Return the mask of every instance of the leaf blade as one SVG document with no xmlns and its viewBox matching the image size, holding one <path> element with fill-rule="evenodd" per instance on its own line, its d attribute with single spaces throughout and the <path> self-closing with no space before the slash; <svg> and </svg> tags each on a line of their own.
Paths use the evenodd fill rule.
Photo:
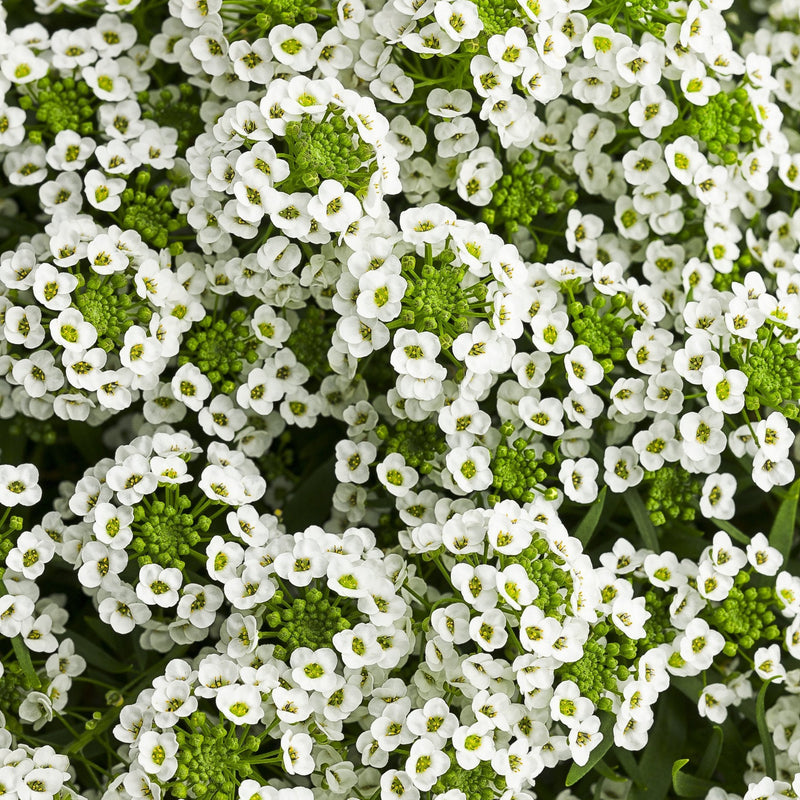
<svg viewBox="0 0 800 800">
<path fill-rule="evenodd" d="M 756 725 L 764 752 L 764 756 L 765 770 L 768 777 L 776 779 L 776 757 L 773 739 L 768 729 L 765 714 L 765 698 L 766 692 L 773 678 L 763 682 L 756 699 Z"/>
<path fill-rule="evenodd" d="M 722 751 L 724 736 L 722 728 L 718 725 L 714 725 L 711 739 L 710 739 L 698 769 L 697 776 L 703 779 L 710 779 L 718 764 Z"/>
<path fill-rule="evenodd" d="M 713 782 L 693 776 L 682 771 L 684 766 L 689 763 L 689 759 L 677 759 L 673 764 L 672 771 L 672 784 L 675 791 L 678 796 L 691 798 L 696 797 L 704 797 L 714 785 Z"/>
<path fill-rule="evenodd" d="M 647 548 L 657 553 L 660 551 L 657 533 L 655 528 L 643 501 L 639 494 L 634 489 L 623 494 L 634 521 Z"/>
<path fill-rule="evenodd" d="M 793 483 L 779 508 L 769 534 L 769 544 L 779 550 L 785 562 L 788 559 L 794 535 L 798 501 L 800 497 L 800 478 Z"/>
<path fill-rule="evenodd" d="M 601 518 L 605 502 L 608 487 L 604 485 L 592 506 L 583 518 L 574 532 L 574 536 L 579 539 L 585 548 L 593 535 Z"/>
<path fill-rule="evenodd" d="M 712 518 L 711 521 L 718 529 L 727 533 L 733 540 L 746 545 L 750 543 L 750 537 L 749 537 L 735 526 L 728 521 Z"/>
</svg>

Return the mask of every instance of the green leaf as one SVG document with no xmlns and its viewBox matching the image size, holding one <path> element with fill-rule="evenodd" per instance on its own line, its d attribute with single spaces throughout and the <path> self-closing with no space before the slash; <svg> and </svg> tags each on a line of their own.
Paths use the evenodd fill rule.
<svg viewBox="0 0 800 800">
<path fill-rule="evenodd" d="M 602 759 L 596 763 L 594 768 L 598 774 L 605 778 L 614 782 L 623 782 L 626 780 L 626 776 L 615 771 Z"/>
<path fill-rule="evenodd" d="M 600 732 L 603 737 L 600 743 L 592 750 L 586 763 L 582 767 L 573 762 L 570 768 L 565 783 L 567 787 L 571 786 L 588 774 L 603 757 L 613 744 L 613 736 L 612 731 L 615 721 L 615 717 L 611 714 L 601 712 L 601 723 Z"/>
<path fill-rule="evenodd" d="M 800 495 L 800 478 L 791 485 L 784 500 L 780 505 L 769 535 L 769 543 L 781 553 L 785 562 L 788 558 L 794 536 L 798 499 Z"/>
<path fill-rule="evenodd" d="M 604 506 L 608 487 L 604 485 L 595 501 L 578 526 L 574 533 L 575 537 L 580 540 L 583 545 L 586 546 L 594 533 L 600 520 Z"/>
<path fill-rule="evenodd" d="M 710 739 L 698 769 L 698 777 L 702 779 L 709 779 L 714 772 L 721 756 L 724 737 L 723 730 L 719 725 L 715 725 Z"/>
<path fill-rule="evenodd" d="M 664 697 L 658 705 L 655 721 L 648 738 L 648 743 L 639 762 L 639 775 L 645 785 L 633 786 L 626 800 L 662 800 L 668 793 L 672 785 L 672 767 L 685 745 L 686 721 L 690 716 L 690 705 L 677 694 Z M 695 699 L 691 708 L 694 710 Z"/>
<path fill-rule="evenodd" d="M 684 772 L 682 768 L 689 763 L 689 759 L 679 759 L 674 762 L 672 768 L 672 784 L 676 794 L 680 797 L 698 797 L 705 796 L 709 790 L 715 785 L 710 779 L 717 765 L 722 751 L 723 733 L 721 726 L 714 726 L 712 734 L 704 753 L 696 776 Z"/>
<path fill-rule="evenodd" d="M 672 784 L 678 797 L 704 797 L 714 785 L 712 782 L 685 773 L 681 770 L 690 760 L 685 758 L 674 761 L 672 769 Z"/>
<path fill-rule="evenodd" d="M 660 550 L 657 533 L 655 528 L 643 501 L 638 493 L 634 489 L 624 493 L 624 498 L 627 504 L 644 543 L 646 547 L 657 553 L 661 551 Z"/>
<path fill-rule="evenodd" d="M 774 677 L 763 683 L 756 700 L 756 722 L 759 735 L 764 752 L 764 756 L 765 770 L 768 777 L 776 779 L 776 759 L 774 743 L 766 722 L 765 715 L 765 697 L 767 689 Z"/>
<path fill-rule="evenodd" d="M 21 635 L 18 635 L 11 638 L 13 651 L 19 666 L 23 671 L 31 686 L 36 690 L 40 689 L 42 684 L 32 662 L 30 653 Z"/>
<path fill-rule="evenodd" d="M 76 651 L 84 657 L 90 665 L 97 667 L 107 673 L 121 673 L 130 672 L 134 667 L 129 663 L 120 662 L 113 655 L 102 648 L 86 637 L 70 629 L 69 636 L 74 642 Z M 102 638 L 97 641 L 103 642 Z"/>
<path fill-rule="evenodd" d="M 746 545 L 750 543 L 750 537 L 749 537 L 735 526 L 728 521 L 712 518 L 711 521 L 718 529 L 727 533 L 734 540 Z"/>
<path fill-rule="evenodd" d="M 641 786 L 642 782 L 637 762 L 632 753 L 622 748 L 615 748 L 614 753 L 618 760 L 620 765 L 625 772 L 628 778 L 634 782 L 634 784 Z"/>
</svg>

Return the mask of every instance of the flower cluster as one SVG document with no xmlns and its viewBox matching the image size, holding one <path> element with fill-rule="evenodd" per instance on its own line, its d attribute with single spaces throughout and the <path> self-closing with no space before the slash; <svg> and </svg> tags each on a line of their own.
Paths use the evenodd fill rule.
<svg viewBox="0 0 800 800">
<path fill-rule="evenodd" d="M 800 397 L 800 6 L 793 0 L 208 0 L 8 0 L 0 6 L 0 724 L 0 794 L 23 800 L 161 800 L 208 797 L 273 800 L 496 800 L 698 797 L 717 800 L 793 797 L 800 791 L 796 696 L 800 693 L 800 563 L 796 540 Z"/>
</svg>

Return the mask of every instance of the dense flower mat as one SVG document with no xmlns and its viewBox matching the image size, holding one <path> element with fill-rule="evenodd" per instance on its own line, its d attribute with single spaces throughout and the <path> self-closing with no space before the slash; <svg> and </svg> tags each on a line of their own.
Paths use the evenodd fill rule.
<svg viewBox="0 0 800 800">
<path fill-rule="evenodd" d="M 4 0 L 0 8 L 0 792 L 1 800 L 552 800 L 663 800 L 669 798 L 776 800 L 800 795 L 800 561 L 796 536 L 800 317 L 800 1 L 781 0 Z"/>
</svg>

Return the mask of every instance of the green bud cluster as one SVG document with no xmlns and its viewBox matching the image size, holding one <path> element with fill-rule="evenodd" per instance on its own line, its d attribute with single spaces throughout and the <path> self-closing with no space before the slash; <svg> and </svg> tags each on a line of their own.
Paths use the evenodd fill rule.
<svg viewBox="0 0 800 800">
<path fill-rule="evenodd" d="M 247 759 L 249 755 L 257 752 L 262 742 L 252 735 L 242 739 L 234 726 L 227 727 L 225 723 L 211 724 L 203 712 L 194 712 L 186 721 L 189 731 L 177 726 L 174 730 L 179 748 L 176 756 L 178 765 L 174 780 L 168 787 L 172 796 L 177 798 L 196 797 L 233 797 L 242 780 L 253 774 Z"/>
<path fill-rule="evenodd" d="M 331 372 L 327 354 L 331 340 L 331 326 L 324 310 L 318 307 L 309 304 L 304 310 L 303 314 L 293 326 L 293 330 L 286 342 L 286 347 L 290 348 L 300 362 L 308 369 L 312 376 L 320 380 Z"/>
<path fill-rule="evenodd" d="M 121 204 L 118 214 L 123 228 L 136 230 L 145 241 L 157 248 L 168 247 L 170 234 L 187 225 L 185 215 L 178 214 L 169 198 L 171 190 L 169 183 L 162 183 L 147 191 L 153 174 L 145 168 L 137 174 L 133 182 L 134 186 L 129 186 L 120 194 Z M 182 247 L 175 248 L 180 252 Z"/>
<path fill-rule="evenodd" d="M 451 765 L 449 769 L 441 776 L 431 790 L 433 795 L 444 793 L 453 790 L 458 790 L 464 793 L 466 800 L 490 800 L 501 795 L 505 789 L 505 779 L 495 773 L 489 761 L 482 761 L 472 769 L 464 769 L 457 764 L 454 751 L 450 748 L 446 748 L 444 752 L 449 756 Z"/>
<path fill-rule="evenodd" d="M 208 315 L 196 323 L 183 343 L 182 350 L 178 356 L 178 365 L 190 363 L 195 364 L 208 378 L 214 387 L 222 393 L 229 394 L 236 388 L 238 376 L 244 368 L 245 362 L 254 363 L 257 359 L 258 340 L 254 337 L 250 328 L 246 323 L 247 316 L 245 311 L 238 309 L 229 314 L 228 320 Z"/>
<path fill-rule="evenodd" d="M 735 282 L 739 283 L 743 282 L 745 274 L 753 268 L 753 260 L 749 253 L 744 253 L 733 265 L 730 272 L 726 273 L 716 273 L 712 281 L 714 288 L 721 292 L 730 291 L 733 283 Z"/>
<path fill-rule="evenodd" d="M 572 579 L 568 572 L 561 567 L 562 561 L 552 551 L 546 540 L 535 533 L 532 542 L 520 555 L 515 557 L 513 561 L 522 565 L 530 579 L 537 585 L 539 593 L 533 604 L 539 607 L 546 615 L 560 618 L 564 615 L 560 611 L 565 602 L 565 598 L 572 590 Z"/>
<path fill-rule="evenodd" d="M 82 275 L 78 275 L 78 289 L 74 295 L 74 303 L 85 319 L 96 329 L 100 346 L 108 352 L 122 341 L 125 333 L 134 322 L 134 314 L 142 323 L 147 323 L 151 315 L 151 311 L 139 303 L 133 304 L 137 297 L 129 292 L 129 279 L 123 274 L 118 273 L 108 276 L 93 275 L 87 282 Z"/>
<path fill-rule="evenodd" d="M 729 94 L 721 92 L 709 98 L 708 103 L 703 106 L 691 105 L 687 110 L 688 118 L 676 121 L 668 130 L 670 138 L 686 134 L 705 143 L 710 153 L 717 155 L 727 164 L 735 164 L 739 157 L 739 144 L 751 142 L 757 137 L 761 127 L 756 118 L 745 89 L 740 87 Z"/>
<path fill-rule="evenodd" d="M 519 4 L 513 0 L 477 0 L 478 15 L 483 25 L 483 30 L 486 36 L 504 34 L 512 27 L 521 27 L 522 20 L 518 14 Z"/>
<path fill-rule="evenodd" d="M 69 77 L 54 81 L 47 75 L 37 82 L 38 93 L 35 98 L 27 94 L 19 97 L 19 106 L 25 110 L 33 110 L 35 118 L 44 128 L 39 134 L 54 138 L 56 134 L 64 130 L 73 130 L 83 135 L 92 133 L 95 102 L 91 88 L 83 81 L 77 81 Z"/>
<path fill-rule="evenodd" d="M 16 546 L 17 537 L 10 534 L 21 531 L 24 525 L 24 521 L 22 517 L 14 515 L 7 518 L 5 525 L 5 530 L 0 531 L 0 565 L 5 564 L 6 558 L 11 550 Z M 0 577 L 5 573 L 5 566 L 0 566 Z"/>
<path fill-rule="evenodd" d="M 385 425 L 379 426 L 376 431 L 377 436 L 384 441 L 386 454 L 397 453 L 403 456 L 407 464 L 425 474 L 431 471 L 431 464 L 439 454 L 446 452 L 447 447 L 436 424 L 428 421 L 419 422 L 410 420 L 399 420 L 391 430 Z"/>
<path fill-rule="evenodd" d="M 489 206 L 483 210 L 483 220 L 509 238 L 521 228 L 528 228 L 538 216 L 556 214 L 564 205 L 569 206 L 578 198 L 571 193 L 565 193 L 563 200 L 559 200 L 556 192 L 561 188 L 561 178 L 547 169 L 535 170 L 531 168 L 532 153 L 525 151 L 517 162 L 506 166 L 505 174 L 493 188 L 493 195 Z"/>
<path fill-rule="evenodd" d="M 748 573 L 740 573 L 742 580 L 737 576 L 736 583 L 719 606 L 710 611 L 709 622 L 729 639 L 746 649 L 754 648 L 761 640 L 774 641 L 780 639 L 780 631 L 774 623 L 776 617 L 770 606 L 775 599 L 774 587 L 744 587 L 744 582 L 750 579 Z"/>
<path fill-rule="evenodd" d="M 486 313 L 487 307 L 486 301 L 487 289 L 484 283 L 473 278 L 470 285 L 465 284 L 465 278 L 471 277 L 465 265 L 456 266 L 452 263 L 456 255 L 450 250 L 444 250 L 427 263 L 420 265 L 419 260 L 412 255 L 405 256 L 402 260 L 402 273 L 408 284 L 402 303 L 402 309 L 399 319 L 402 324 L 420 331 L 430 331 L 437 334 L 443 348 L 449 348 L 456 337 L 470 329 L 468 317 Z"/>
<path fill-rule="evenodd" d="M 533 487 L 542 482 L 547 476 L 546 471 L 540 466 L 534 451 L 522 437 L 511 442 L 504 444 L 497 444 L 490 466 L 493 476 L 492 484 L 494 491 L 488 499 L 493 505 L 505 497 L 521 502 L 531 502 L 534 498 Z M 513 426 L 506 426 L 507 438 L 513 431 Z"/>
<path fill-rule="evenodd" d="M 664 525 L 668 519 L 678 519 L 684 521 L 692 521 L 696 517 L 697 500 L 701 492 L 701 483 L 682 467 L 674 465 L 664 465 L 658 471 L 645 471 L 645 483 L 650 487 L 645 504 L 654 525 L 659 526 Z"/>
<path fill-rule="evenodd" d="M 355 189 L 357 193 L 366 190 L 373 169 L 367 165 L 375 158 L 374 150 L 361 139 L 354 124 L 345 119 L 338 108 L 322 121 L 315 121 L 308 115 L 304 115 L 303 120 L 288 122 L 284 138 L 289 151 L 288 160 L 291 171 L 289 177 L 277 186 L 284 191 L 290 191 L 293 187 L 311 189 L 328 179 L 337 180 L 347 188 Z"/>
<path fill-rule="evenodd" d="M 624 295 L 617 295 L 612 300 L 612 311 L 604 310 L 605 298 L 599 296 L 588 306 L 579 302 L 569 303 L 568 310 L 573 319 L 571 327 L 575 335 L 576 345 L 583 344 L 589 347 L 595 357 L 608 357 L 614 362 L 623 360 L 635 328 L 631 323 L 612 312 L 620 307 L 625 301 Z"/>
<path fill-rule="evenodd" d="M 270 29 L 281 24 L 292 26 L 305 22 L 314 22 L 318 16 L 315 0 L 259 0 L 257 6 L 260 10 L 255 17 L 255 21 L 258 27 L 253 30 L 252 36 L 247 35 L 251 29 L 245 26 L 237 27 L 234 32 L 239 34 L 236 38 L 244 38 L 249 41 L 261 37 Z M 238 11 L 242 8 L 242 4 L 236 0 L 223 0 L 222 6 L 226 11 Z"/>
<path fill-rule="evenodd" d="M 604 621 L 593 627 L 589 640 L 583 646 L 583 654 L 579 660 L 565 665 L 557 670 L 560 680 L 573 680 L 578 687 L 581 695 L 597 704 L 606 692 L 617 691 L 618 681 L 624 681 L 629 675 L 628 667 L 621 663 L 621 659 L 633 659 L 636 654 L 635 644 L 627 637 L 622 637 L 623 642 L 607 641 L 605 637 L 613 631 L 612 626 Z"/>
<path fill-rule="evenodd" d="M 646 610 L 651 614 L 644 624 L 645 636 L 636 642 L 639 654 L 662 644 L 671 642 L 675 636 L 675 630 L 669 612 L 669 603 L 666 596 L 650 589 L 644 595 Z"/>
<path fill-rule="evenodd" d="M 0 711 L 6 715 L 7 725 L 15 720 L 20 703 L 33 688 L 30 683 L 22 668 L 12 656 L 8 658 L 3 658 L 4 672 L 0 679 Z"/>
<path fill-rule="evenodd" d="M 290 606 L 270 612 L 266 617 L 265 622 L 283 644 L 276 647 L 275 652 L 277 658 L 287 659 L 292 652 L 300 647 L 307 647 L 313 650 L 332 647 L 333 635 L 351 627 L 351 622 L 344 616 L 341 606 L 332 605 L 319 589 L 311 587 L 306 589 L 303 596 L 294 598 Z"/>
<path fill-rule="evenodd" d="M 186 82 L 176 87 L 165 87 L 158 92 L 141 92 L 138 100 L 143 106 L 142 118 L 152 120 L 161 126 L 174 128 L 178 133 L 177 143 L 179 152 L 183 154 L 205 127 L 199 115 L 200 99 L 197 89 Z"/>
<path fill-rule="evenodd" d="M 654 11 L 665 12 L 668 8 L 669 4 L 668 0 L 629 0 L 625 7 L 626 19 L 640 23 L 647 30 L 654 33 L 658 30 L 654 24 L 650 22 L 650 17 Z"/>
<path fill-rule="evenodd" d="M 797 346 L 796 342 L 764 341 L 769 327 L 764 325 L 759 332 L 761 341 L 751 342 L 746 356 L 740 343 L 731 347 L 731 353 L 737 361 L 741 370 L 748 377 L 747 397 L 752 398 L 748 402 L 748 408 L 757 407 L 757 403 L 763 402 L 774 407 L 779 407 L 784 401 L 800 401 L 800 361 L 797 357 Z"/>
<path fill-rule="evenodd" d="M 52 419 L 48 420 L 36 420 L 27 418 L 17 414 L 9 422 L 9 434 L 13 437 L 18 437 L 19 441 L 29 441 L 52 446 L 63 441 L 67 441 L 63 423 L 59 420 Z"/>
<path fill-rule="evenodd" d="M 201 538 L 201 533 L 209 529 L 212 520 L 202 515 L 196 518 L 188 511 L 192 505 L 191 500 L 184 494 L 169 502 L 158 500 L 151 502 L 149 509 L 142 504 L 134 506 L 134 536 L 129 546 L 132 551 L 138 554 L 140 564 L 155 562 L 165 567 L 174 567 L 182 570 L 185 566 L 184 560 Z"/>
</svg>

